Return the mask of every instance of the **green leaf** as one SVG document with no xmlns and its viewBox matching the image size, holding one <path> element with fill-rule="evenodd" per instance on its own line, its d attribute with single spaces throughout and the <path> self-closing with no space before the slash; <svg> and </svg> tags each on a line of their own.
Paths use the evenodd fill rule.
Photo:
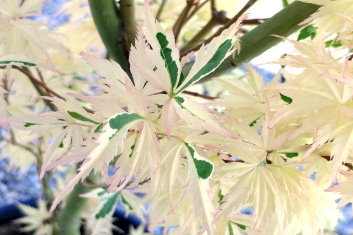
<svg viewBox="0 0 353 235">
<path fill-rule="evenodd" d="M 121 195 L 123 194 L 120 194 L 122 203 L 126 205 L 129 209 L 129 210 L 133 210 L 133 208 L 131 204 Z"/>
<path fill-rule="evenodd" d="M 26 123 L 25 122 L 24 127 L 29 127 L 35 125 L 39 125 L 35 123 Z"/>
<path fill-rule="evenodd" d="M 195 151 L 189 144 L 185 143 L 186 146 L 189 152 L 193 159 L 198 175 L 200 178 L 205 179 L 209 178 L 212 173 L 213 169 L 213 164 L 210 163 L 210 162 L 203 160 L 202 160 L 195 158 Z"/>
<path fill-rule="evenodd" d="M 8 61 L 0 61 L 0 64 L 7 64 L 14 63 L 18 63 L 22 64 L 26 66 L 36 66 L 36 64 L 34 63 L 22 61 L 10 60 Z"/>
<path fill-rule="evenodd" d="M 228 221 L 231 223 L 237 225 L 240 229 L 245 230 L 246 228 L 246 226 L 242 224 L 237 223 L 233 221 Z"/>
<path fill-rule="evenodd" d="M 301 29 L 299 34 L 297 40 L 298 41 L 305 39 L 309 37 L 312 39 L 314 39 L 317 33 L 317 27 L 315 27 L 311 24 L 309 25 L 308 25 L 302 29 Z"/>
<path fill-rule="evenodd" d="M 115 193 L 105 201 L 102 207 L 99 211 L 95 216 L 96 219 L 104 218 L 107 215 L 114 209 L 118 198 L 118 193 Z"/>
<path fill-rule="evenodd" d="M 129 158 L 131 158 L 134 152 L 138 138 L 137 135 L 132 146 L 131 147 L 131 153 L 129 154 Z"/>
<path fill-rule="evenodd" d="M 172 87 L 171 86 L 172 90 L 176 85 L 178 76 L 178 68 L 176 63 L 177 62 L 173 60 L 172 55 L 172 51 L 168 46 L 169 43 L 166 36 L 163 33 L 159 32 L 156 35 L 156 37 L 159 43 L 161 48 L 160 53 L 164 61 L 169 74 L 170 80 Z"/>
<path fill-rule="evenodd" d="M 282 0 L 282 5 L 283 7 L 287 7 L 289 5 L 288 0 Z"/>
<path fill-rule="evenodd" d="M 122 113 L 124 114 L 119 114 L 109 120 L 109 124 L 112 129 L 120 130 L 121 129 L 128 124 L 132 122 L 144 118 L 139 115 L 135 113 Z"/>
<path fill-rule="evenodd" d="M 212 57 L 206 64 L 206 65 L 199 70 L 181 89 L 179 89 L 178 93 L 180 92 L 189 86 L 203 77 L 217 68 L 223 60 L 231 48 L 232 48 L 233 44 L 231 39 L 228 39 L 221 44 L 215 53 Z"/>
<path fill-rule="evenodd" d="M 245 230 L 246 228 L 246 226 L 241 224 L 235 223 L 240 229 Z"/>
<path fill-rule="evenodd" d="M 64 147 L 63 140 L 62 140 L 58 147 L 61 148 L 63 148 Z"/>
<path fill-rule="evenodd" d="M 289 97 L 284 95 L 281 93 L 280 92 L 280 96 L 282 100 L 288 104 L 291 104 L 293 100 L 293 99 Z"/>
<path fill-rule="evenodd" d="M 234 233 L 233 228 L 231 222 L 228 222 L 229 235 L 234 235 Z"/>
<path fill-rule="evenodd" d="M 185 76 L 183 72 L 180 73 L 179 81 L 177 85 L 178 88 L 183 82 L 184 82 L 186 77 Z"/>
<path fill-rule="evenodd" d="M 262 116 L 259 117 L 252 121 L 249 125 L 251 127 L 255 126 L 257 122 Z"/>
<path fill-rule="evenodd" d="M 103 128 L 103 124 L 101 123 L 95 128 L 94 133 L 100 132 Z"/>
<path fill-rule="evenodd" d="M 88 122 L 99 125 L 100 123 L 90 119 L 76 112 L 72 111 L 67 111 L 68 114 L 73 118 L 81 121 Z"/>
<path fill-rule="evenodd" d="M 340 41 L 333 40 L 329 40 L 325 42 L 325 46 L 328 47 L 332 47 L 336 48 L 342 46 L 342 45 Z"/>
<path fill-rule="evenodd" d="M 174 97 L 174 98 L 179 105 L 183 105 L 181 104 L 184 103 L 185 100 L 181 97 L 177 96 L 178 97 Z"/>
<path fill-rule="evenodd" d="M 98 195 L 96 196 L 102 196 L 108 192 L 104 189 L 96 194 Z"/>
<path fill-rule="evenodd" d="M 287 158 L 292 158 L 297 157 L 300 155 L 296 152 L 278 152 L 278 153 L 286 155 Z"/>
<path fill-rule="evenodd" d="M 219 189 L 218 194 L 218 203 L 221 205 L 223 202 L 224 195 L 222 194 L 221 189 Z"/>
</svg>

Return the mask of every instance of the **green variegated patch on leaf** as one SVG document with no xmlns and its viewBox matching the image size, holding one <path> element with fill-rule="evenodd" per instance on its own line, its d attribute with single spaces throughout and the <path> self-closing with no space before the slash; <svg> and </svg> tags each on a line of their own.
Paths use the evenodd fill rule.
<svg viewBox="0 0 353 235">
<path fill-rule="evenodd" d="M 76 112 L 72 111 L 67 111 L 68 114 L 73 118 L 80 121 L 87 122 L 88 122 L 99 125 L 100 123 L 90 119 Z"/>
<path fill-rule="evenodd" d="M 178 96 L 174 98 L 177 103 L 181 106 L 183 105 L 181 104 L 185 102 L 184 98 Z"/>
<path fill-rule="evenodd" d="M 143 118 L 143 117 L 135 113 L 121 113 L 123 114 L 119 114 L 109 120 L 109 124 L 110 128 L 117 130 L 119 130 L 121 129 L 128 124 L 132 122 Z"/>
<path fill-rule="evenodd" d="M 161 48 L 160 53 L 164 61 L 169 74 L 171 85 L 171 90 L 176 86 L 178 77 L 178 67 L 176 62 L 172 57 L 172 50 L 168 47 L 169 43 L 167 38 L 163 33 L 159 32 L 156 35 L 156 37 L 158 41 Z"/>
<path fill-rule="evenodd" d="M 179 89 L 177 93 L 179 93 L 185 89 L 192 84 L 196 82 L 202 78 L 209 73 L 216 69 L 224 59 L 229 51 L 233 48 L 233 43 L 231 39 L 227 39 L 220 45 L 209 61 L 207 61 L 203 67 L 184 85 Z"/>
<path fill-rule="evenodd" d="M 281 100 L 282 100 L 288 104 L 291 104 L 293 100 L 293 99 L 281 93 L 280 94 Z"/>
<path fill-rule="evenodd" d="M 105 126 L 101 123 L 95 128 L 94 133 L 100 132 L 103 128 Z"/>
<path fill-rule="evenodd" d="M 213 171 L 213 164 L 206 159 L 200 157 L 197 153 L 194 148 L 189 145 L 190 144 L 185 143 L 186 146 L 192 158 L 194 163 L 199 177 L 203 179 L 208 179 L 211 175 Z"/>
<path fill-rule="evenodd" d="M 319 29 L 311 24 L 309 25 L 308 25 L 302 29 L 301 29 L 299 34 L 297 40 L 298 41 L 305 39 L 309 37 L 312 39 L 314 39 L 317 33 L 317 29 Z"/>
<path fill-rule="evenodd" d="M 300 155 L 296 152 L 279 152 L 277 153 L 283 154 L 288 158 L 294 158 L 299 156 Z"/>
<path fill-rule="evenodd" d="M 36 125 L 40 125 L 41 124 L 27 122 L 24 124 L 24 127 L 28 127 Z"/>
<path fill-rule="evenodd" d="M 7 60 L 5 61 L 0 61 L 0 65 L 5 65 L 13 63 L 22 64 L 25 66 L 32 67 L 37 65 L 34 63 L 23 61 L 11 60 Z"/>
<path fill-rule="evenodd" d="M 119 193 L 115 193 L 107 199 L 104 203 L 103 205 L 95 216 L 96 219 L 100 219 L 105 217 L 111 212 L 115 209 L 115 205 L 116 205 L 118 199 Z"/>
</svg>

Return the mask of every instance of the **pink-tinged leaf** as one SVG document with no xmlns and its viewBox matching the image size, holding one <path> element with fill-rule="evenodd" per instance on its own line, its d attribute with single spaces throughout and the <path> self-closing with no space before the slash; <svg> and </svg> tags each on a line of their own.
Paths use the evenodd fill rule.
<svg viewBox="0 0 353 235">
<path fill-rule="evenodd" d="M 227 29 L 222 32 L 221 35 L 212 40 L 207 46 L 203 45 L 195 54 L 195 61 L 190 71 L 185 79 L 182 83 L 178 85 L 176 92 L 177 94 L 184 90 L 188 87 L 195 83 L 215 70 L 231 51 L 235 41 L 235 35 L 237 31 L 238 31 L 242 21 L 247 17 L 244 15 L 238 19 L 237 22 L 232 25 Z"/>
<path fill-rule="evenodd" d="M 215 209 L 210 194 L 211 194 L 210 181 L 209 179 L 204 179 L 200 178 L 199 172 L 195 163 L 195 157 L 199 159 L 203 159 L 202 162 L 207 160 L 201 157 L 197 153 L 191 146 L 189 146 L 186 151 L 188 152 L 188 164 L 189 168 L 188 179 L 190 183 L 189 189 L 193 196 L 193 206 L 195 213 L 195 217 L 201 216 L 203 222 L 203 226 L 207 231 L 207 233 L 211 235 L 215 234 L 215 221 L 214 223 Z M 189 147 L 193 149 L 193 153 L 189 152 L 189 149 Z"/>
<path fill-rule="evenodd" d="M 155 132 L 155 128 L 150 122 L 144 121 L 139 129 L 139 134 L 136 135 L 136 143 L 132 146 L 130 146 L 131 151 L 125 152 L 129 148 L 124 148 L 124 152 L 117 161 L 115 165 L 117 169 L 115 174 L 111 178 L 109 183 L 110 185 L 108 189 L 111 192 L 119 191 L 128 185 L 133 186 L 138 184 L 138 182 L 145 180 L 143 172 L 150 172 L 146 176 L 150 177 L 152 173 L 159 165 L 158 160 L 158 154 L 156 150 L 158 144 Z M 132 183 L 132 177 L 136 177 Z"/>
<path fill-rule="evenodd" d="M 121 68 L 119 64 L 114 61 L 107 60 L 100 58 L 97 57 L 84 52 L 79 53 L 95 71 L 99 75 L 108 79 L 115 79 L 121 83 L 123 85 L 126 78 L 129 78 L 125 71 Z"/>
<path fill-rule="evenodd" d="M 136 89 L 141 90 L 145 90 L 147 86 L 153 86 L 156 90 L 152 93 L 156 93 L 163 90 L 168 88 L 162 82 L 162 80 L 157 77 L 155 79 L 155 75 L 153 71 L 155 66 L 152 62 L 146 55 L 146 50 L 150 50 L 150 47 L 145 38 L 142 31 L 142 29 L 138 24 L 137 29 L 135 44 L 131 46 L 129 59 L 130 63 L 130 69 L 133 76 L 134 82 Z M 150 83 L 152 84 L 146 84 L 146 82 Z"/>
<path fill-rule="evenodd" d="M 171 31 L 166 32 L 162 29 L 161 25 L 157 22 L 152 13 L 149 7 L 148 1 L 145 1 L 144 8 L 144 22 L 146 27 L 145 34 L 147 40 L 151 46 L 152 50 L 146 52 L 152 60 L 156 67 L 156 73 L 160 75 L 160 79 L 164 81 L 165 84 L 168 84 L 168 89 L 164 91 L 169 93 L 177 86 L 179 79 L 181 68 L 179 60 L 179 51 L 175 44 L 175 40 L 173 35 Z"/>
<path fill-rule="evenodd" d="M 161 119 L 165 130 L 168 137 L 170 137 L 172 133 L 174 127 L 178 119 L 178 115 L 177 114 L 175 104 L 176 106 L 174 99 L 168 99 L 166 103 L 164 104 L 162 109 L 161 112 Z"/>
<path fill-rule="evenodd" d="M 53 202 L 51 207 L 51 211 L 53 211 L 62 199 L 64 197 L 69 193 L 78 182 L 84 179 L 88 176 L 90 172 L 94 170 L 96 172 L 101 171 L 102 174 L 107 174 L 102 171 L 106 170 L 109 163 L 115 156 L 123 151 L 125 139 L 129 129 L 136 125 L 137 123 L 141 121 L 141 118 L 137 118 L 138 115 L 130 114 L 134 116 L 131 119 L 129 113 L 120 113 L 110 118 L 108 122 L 103 129 L 103 133 L 99 137 L 97 141 L 98 145 L 93 150 L 87 157 L 80 168 L 78 173 L 58 195 Z"/>
<path fill-rule="evenodd" d="M 224 136 L 229 138 L 236 139 L 236 137 L 231 133 L 223 127 L 221 125 L 216 119 L 216 116 L 210 113 L 206 107 L 191 100 L 185 97 L 175 97 L 180 99 L 175 101 L 179 104 L 174 106 L 179 117 L 189 124 L 194 128 L 201 130 L 206 130 L 210 132 Z"/>
</svg>

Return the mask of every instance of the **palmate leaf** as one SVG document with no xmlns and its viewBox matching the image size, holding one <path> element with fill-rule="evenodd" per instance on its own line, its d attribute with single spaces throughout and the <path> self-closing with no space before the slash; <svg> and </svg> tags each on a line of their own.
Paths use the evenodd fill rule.
<svg viewBox="0 0 353 235">
<path fill-rule="evenodd" d="M 169 43 L 167 37 L 163 33 L 159 32 L 156 35 L 156 37 L 159 43 L 161 48 L 160 53 L 161 51 L 161 55 L 165 63 L 165 65 L 168 71 L 172 88 L 174 88 L 176 84 L 178 77 L 178 67 L 175 60 L 173 60 L 172 55 L 172 50 L 169 48 L 168 47 Z"/>
<path fill-rule="evenodd" d="M 99 123 L 84 116 L 76 112 L 72 111 L 68 111 L 68 114 L 73 118 L 84 122 L 88 122 L 99 125 L 101 123 Z"/>
<path fill-rule="evenodd" d="M 173 99 L 175 102 L 175 109 L 178 116 L 194 128 L 204 131 L 208 131 L 212 133 L 218 134 L 229 138 L 236 139 L 236 137 L 221 125 L 219 121 L 217 120 L 215 115 L 210 112 L 207 107 L 192 100 L 186 97 L 182 97 L 178 96 Z"/>
<path fill-rule="evenodd" d="M 120 114 L 113 115 L 103 129 L 103 133 L 99 137 L 97 141 L 97 146 L 91 151 L 82 164 L 79 170 L 79 172 L 57 196 L 53 202 L 51 209 L 52 212 L 58 204 L 65 195 L 81 180 L 87 177 L 92 170 L 99 171 L 104 175 L 107 175 L 106 168 L 110 161 L 113 160 L 116 155 L 120 154 L 123 150 L 124 145 L 126 136 L 129 129 L 133 127 L 137 122 L 141 121 L 142 117 L 137 114 L 133 113 L 118 113 Z M 69 158 L 68 162 L 61 161 L 61 164 L 66 164 L 73 160 Z"/>
<path fill-rule="evenodd" d="M 189 154 L 188 160 L 189 170 L 190 189 L 192 193 L 193 197 L 193 205 L 195 212 L 195 217 L 202 216 L 203 226 L 207 231 L 207 234 L 211 235 L 215 235 L 214 222 L 214 211 L 215 213 L 213 202 L 210 196 L 210 184 L 209 179 L 213 171 L 213 164 L 206 159 L 198 155 L 195 149 L 189 144 L 185 143 L 185 145 Z"/>
<path fill-rule="evenodd" d="M 200 157 L 196 152 L 194 148 L 189 145 L 190 144 L 185 143 L 185 145 L 187 148 L 191 157 L 192 157 L 193 161 L 199 177 L 203 179 L 208 179 L 211 175 L 213 171 L 213 164 L 209 161 L 206 159 Z"/>
<path fill-rule="evenodd" d="M 179 92 L 185 89 L 189 86 L 216 69 L 225 58 L 227 54 L 231 49 L 233 45 L 232 39 L 228 39 L 222 43 L 218 48 L 214 54 L 211 59 L 209 59 L 201 69 L 185 83 L 178 89 L 178 93 Z"/>
<path fill-rule="evenodd" d="M 114 193 L 106 199 L 99 211 L 95 214 L 95 218 L 98 219 L 104 218 L 105 217 L 109 214 L 115 209 L 115 205 L 116 205 L 118 199 L 119 193 Z"/>
<path fill-rule="evenodd" d="M 176 90 L 175 95 L 181 92 L 191 85 L 195 83 L 207 75 L 215 70 L 226 57 L 233 47 L 235 40 L 236 40 L 235 35 L 239 28 L 246 15 L 244 15 L 237 20 L 237 22 L 232 25 L 227 29 L 222 32 L 221 35 L 212 40 L 207 46 L 203 45 L 195 54 L 195 62 L 190 71 L 188 75 L 185 77 L 183 82 L 179 84 Z"/>
<path fill-rule="evenodd" d="M 168 83 L 169 89 L 165 91 L 172 93 L 174 89 L 178 83 L 179 75 L 181 71 L 181 67 L 179 59 L 179 51 L 175 44 L 175 39 L 171 31 L 165 32 L 161 26 L 155 19 L 149 7 L 148 1 L 145 1 L 144 14 L 145 18 L 144 21 L 146 28 L 144 33 L 146 38 L 152 49 L 150 50 L 146 50 L 146 54 L 149 58 L 155 65 L 155 73 L 158 78 L 164 79 L 168 78 L 169 79 L 163 83 Z"/>
</svg>

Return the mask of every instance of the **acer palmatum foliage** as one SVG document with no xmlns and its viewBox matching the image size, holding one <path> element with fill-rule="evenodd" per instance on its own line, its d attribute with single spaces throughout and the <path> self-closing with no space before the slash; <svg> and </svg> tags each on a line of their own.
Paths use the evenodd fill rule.
<svg viewBox="0 0 353 235">
<path fill-rule="evenodd" d="M 236 34 L 245 16 L 229 27 L 207 44 L 181 58 L 171 30 L 165 30 L 156 20 L 146 0 L 142 13 L 144 17 L 143 26 L 137 26 L 136 39 L 129 53 L 129 74 L 114 61 L 103 59 L 91 53 L 89 44 L 75 42 L 70 46 L 60 44 L 58 35 L 44 29 L 43 25 L 24 18 L 33 14 L 42 1 L 25 1 L 23 6 L 8 0 L 0 8 L 0 24 L 6 28 L 0 34 L 1 53 L 0 60 L 4 79 L 0 91 L 0 125 L 11 134 L 2 137 L 1 148 L 6 155 L 19 154 L 30 157 L 23 165 L 36 158 L 40 166 L 40 177 L 46 177 L 46 172 L 60 169 L 64 166 L 77 166 L 59 186 L 51 206 L 52 213 L 79 182 L 92 183 L 87 178 L 95 173 L 100 174 L 105 185 L 95 185 L 91 191 L 81 195 L 91 201 L 81 216 L 90 234 L 108 234 L 111 229 L 113 209 L 117 201 L 121 201 L 127 208 L 143 217 L 143 203 L 148 201 L 149 229 L 159 226 L 172 227 L 168 234 L 318 234 L 335 225 L 338 215 L 335 201 L 342 195 L 339 208 L 352 201 L 352 184 L 353 110 L 352 62 L 346 51 L 350 48 L 352 26 L 350 0 L 340 2 L 306 1 L 325 5 L 309 19 L 313 20 L 311 31 L 303 31 L 304 36 L 314 38 L 301 41 L 286 40 L 294 45 L 295 52 L 276 62 L 285 67 L 269 84 L 265 84 L 261 76 L 248 65 L 246 79 L 241 80 L 222 77 L 214 80 L 225 91 L 219 96 L 201 100 L 193 97 L 185 91 L 211 73 L 231 54 L 236 57 L 239 43 Z M 41 202 L 37 213 L 33 208 L 21 207 L 28 216 L 23 219 L 28 230 L 53 231 L 45 223 L 50 215 Z M 93 70 L 101 78 L 83 81 L 79 76 L 72 82 L 70 78 L 76 67 L 78 76 L 88 75 Z M 94 23 L 88 20 L 78 32 L 83 32 Z M 59 82 L 56 78 L 58 70 L 67 72 Z M 250 216 L 241 212 L 248 208 L 254 209 Z M 97 35 L 90 35 L 89 41 L 96 41 Z M 146 194 L 143 198 L 136 197 L 135 192 Z M 84 8 L 78 12 L 85 16 L 88 9 Z M 79 60 L 75 53 L 82 47 Z M 98 51 L 102 50 L 102 44 L 97 42 Z M 39 42 L 33 34 L 42 35 Z M 70 64 L 66 58 L 76 58 Z M 187 71 L 188 62 L 194 63 Z M 63 57 L 57 59 L 58 53 L 63 53 Z M 285 79 L 286 83 L 279 83 L 280 78 Z M 36 29 L 27 32 L 28 27 Z M 21 83 L 29 85 L 24 89 Z M 53 70 L 44 71 L 43 67 Z"/>
</svg>

